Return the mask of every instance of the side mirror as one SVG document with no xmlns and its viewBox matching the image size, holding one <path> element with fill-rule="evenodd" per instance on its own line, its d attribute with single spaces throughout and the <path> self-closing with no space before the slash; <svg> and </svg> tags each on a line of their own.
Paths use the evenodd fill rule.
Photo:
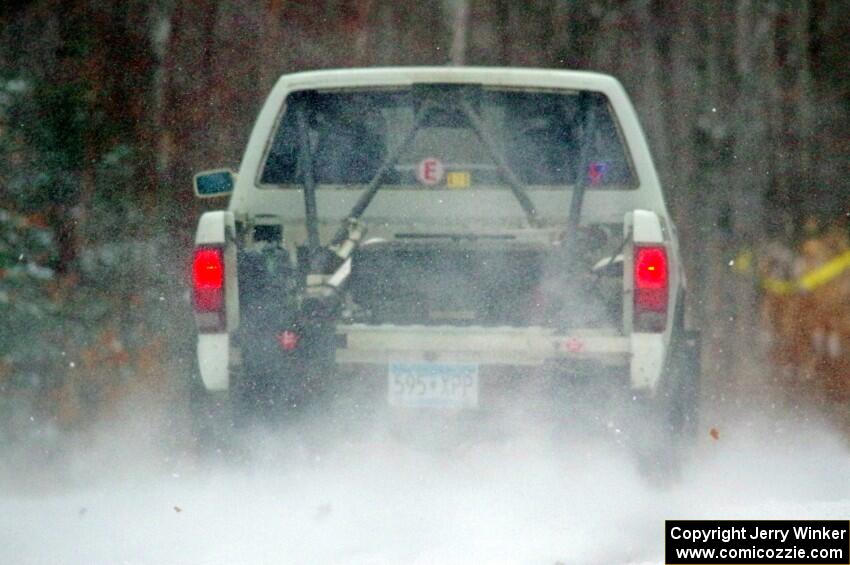
<svg viewBox="0 0 850 565">
<path fill-rule="evenodd" d="M 195 175 L 193 179 L 193 184 L 196 196 L 200 198 L 209 198 L 227 195 L 232 193 L 235 183 L 235 173 L 228 169 L 217 169 L 215 170 L 204 171 Z"/>
</svg>

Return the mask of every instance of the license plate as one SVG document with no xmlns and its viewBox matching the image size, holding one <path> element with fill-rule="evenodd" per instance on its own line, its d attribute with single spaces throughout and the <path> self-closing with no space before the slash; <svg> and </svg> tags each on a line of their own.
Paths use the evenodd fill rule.
<svg viewBox="0 0 850 565">
<path fill-rule="evenodd" d="M 388 401 L 391 406 L 432 408 L 476 408 L 478 404 L 478 364 L 461 364 L 414 362 L 390 362 L 388 373 Z"/>
</svg>

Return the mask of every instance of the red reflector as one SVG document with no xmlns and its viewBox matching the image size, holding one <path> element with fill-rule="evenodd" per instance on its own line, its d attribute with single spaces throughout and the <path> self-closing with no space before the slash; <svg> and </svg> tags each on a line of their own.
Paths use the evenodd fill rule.
<svg viewBox="0 0 850 565">
<path fill-rule="evenodd" d="M 296 349 L 298 345 L 300 338 L 298 334 L 290 330 L 286 330 L 278 335 L 277 338 L 279 344 L 282 349 L 286 351 L 292 351 Z"/>
<path fill-rule="evenodd" d="M 195 250 L 192 270 L 193 282 L 193 293 L 195 309 L 200 312 L 209 312 L 222 310 L 224 302 L 224 269 L 223 254 L 221 248 L 199 248 Z"/>
<path fill-rule="evenodd" d="M 666 249 L 659 246 L 635 247 L 634 264 L 634 291 L 635 325 L 636 329 L 644 331 L 663 331 L 666 324 L 666 315 L 668 303 L 668 285 L 669 273 Z"/>
</svg>

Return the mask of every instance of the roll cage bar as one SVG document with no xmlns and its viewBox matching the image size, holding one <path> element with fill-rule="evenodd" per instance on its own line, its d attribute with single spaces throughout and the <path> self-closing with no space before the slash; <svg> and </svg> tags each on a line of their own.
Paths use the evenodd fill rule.
<svg viewBox="0 0 850 565">
<path fill-rule="evenodd" d="M 438 109 L 445 110 L 447 104 L 465 117 L 495 163 L 525 214 L 529 227 L 540 227 L 537 211 L 522 182 L 511 168 L 486 125 L 466 95 L 473 87 L 465 86 L 453 91 L 460 93 L 460 97 L 439 96 L 437 100 L 429 99 L 427 93 L 415 116 L 413 125 L 398 145 L 388 155 L 326 247 L 322 248 L 319 236 L 316 197 L 316 185 L 308 130 L 307 99 L 298 101 L 295 108 L 299 139 L 299 158 L 301 162 L 302 184 L 304 189 L 308 255 L 311 271 L 328 272 L 328 259 L 331 254 L 321 252 L 339 244 L 350 238 L 352 226 L 355 226 L 382 186 L 385 176 L 396 164 L 410 144 L 430 113 Z M 576 181 L 571 200 L 566 227 L 567 234 L 573 233 L 579 224 L 582 205 L 587 184 L 587 175 L 581 173 L 589 167 L 593 131 L 595 126 L 595 116 L 588 91 L 579 93 L 579 117 L 581 125 L 580 157 L 577 162 Z"/>
</svg>

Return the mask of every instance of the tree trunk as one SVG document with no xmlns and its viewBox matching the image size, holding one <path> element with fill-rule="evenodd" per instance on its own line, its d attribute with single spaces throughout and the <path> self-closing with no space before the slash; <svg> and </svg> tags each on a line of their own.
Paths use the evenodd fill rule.
<svg viewBox="0 0 850 565">
<path fill-rule="evenodd" d="M 454 0 L 453 5 L 453 12 L 452 41 L 450 51 L 450 61 L 452 65 L 461 66 L 465 64 L 466 60 L 466 48 L 468 31 L 469 15 L 469 0 Z"/>
</svg>

